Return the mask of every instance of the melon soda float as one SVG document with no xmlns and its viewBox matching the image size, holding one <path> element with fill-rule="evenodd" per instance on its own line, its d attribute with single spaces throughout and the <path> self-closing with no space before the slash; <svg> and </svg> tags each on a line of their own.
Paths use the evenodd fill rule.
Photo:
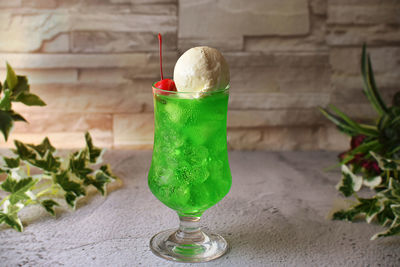
<svg viewBox="0 0 400 267">
<path fill-rule="evenodd" d="M 154 107 L 154 122 L 155 128 L 153 154 L 152 161 L 148 176 L 148 182 L 151 192 L 164 204 L 178 213 L 180 220 L 180 226 L 178 230 L 168 230 L 155 235 L 150 242 L 150 247 L 156 255 L 170 260 L 190 262 L 197 262 L 208 261 L 222 256 L 227 250 L 228 246 L 226 242 L 221 236 L 214 234 L 207 234 L 201 231 L 199 225 L 200 217 L 204 211 L 219 202 L 228 192 L 231 186 L 231 175 L 228 161 L 226 132 L 228 99 L 229 95 L 229 68 L 224 58 L 218 50 L 205 46 L 192 48 L 185 52 L 176 63 L 174 71 L 174 80 L 168 79 L 163 79 L 161 53 L 161 37 L 159 34 L 160 46 L 160 58 L 161 80 L 153 84 Z"/>
</svg>

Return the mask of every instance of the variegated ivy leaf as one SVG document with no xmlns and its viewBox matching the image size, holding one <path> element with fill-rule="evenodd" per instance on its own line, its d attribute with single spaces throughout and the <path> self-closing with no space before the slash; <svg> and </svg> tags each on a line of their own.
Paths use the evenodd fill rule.
<svg viewBox="0 0 400 267">
<path fill-rule="evenodd" d="M 30 148 L 25 144 L 15 139 L 14 144 L 16 148 L 16 149 L 12 151 L 20 157 L 20 159 L 21 159 L 29 162 L 33 160 L 36 160 L 36 154 L 34 150 Z"/>
<path fill-rule="evenodd" d="M 13 158 L 3 157 L 3 159 L 5 162 L 7 167 L 11 169 L 16 168 L 18 168 L 20 164 L 20 161 L 18 157 L 17 158 Z"/>
<path fill-rule="evenodd" d="M 115 179 L 111 173 L 101 170 L 97 170 L 94 174 L 94 176 L 88 176 L 84 183 L 86 184 L 84 185 L 92 185 L 103 195 L 107 194 L 106 193 L 106 185 Z"/>
<path fill-rule="evenodd" d="M 342 210 L 337 212 L 333 214 L 333 219 L 338 220 L 344 220 L 353 221 L 354 218 L 358 215 L 364 215 L 367 222 L 370 223 L 378 214 L 379 213 L 383 211 L 384 207 L 383 202 L 378 199 L 374 197 L 375 198 L 367 199 L 359 198 L 359 203 L 353 207 L 347 210 Z"/>
<path fill-rule="evenodd" d="M 112 173 L 110 165 L 106 164 L 107 165 L 102 165 L 100 168 L 100 170 L 104 172 L 104 173 L 112 178 L 112 180 L 114 180 L 118 179 L 117 176 Z"/>
<path fill-rule="evenodd" d="M 75 174 L 79 179 L 84 180 L 85 180 L 88 175 L 93 172 L 93 170 L 87 167 L 87 150 L 81 150 L 81 151 L 73 153 L 70 157 L 69 162 L 69 168 L 73 174 Z"/>
<path fill-rule="evenodd" d="M 400 218 L 400 204 L 394 204 L 390 205 L 391 208 L 393 213 L 395 216 Z"/>
<path fill-rule="evenodd" d="M 28 106 L 45 106 L 46 104 L 40 97 L 34 94 L 25 92 L 21 92 L 16 99 L 16 101 L 20 102 Z"/>
<path fill-rule="evenodd" d="M 364 177 L 363 181 L 363 185 L 364 185 L 370 188 L 371 189 L 373 189 L 381 184 L 382 180 L 382 177 L 380 176 L 377 176 L 373 177 Z"/>
<path fill-rule="evenodd" d="M 25 144 L 17 140 L 14 141 L 16 148 L 14 151 L 21 159 L 27 161 L 32 165 L 42 169 L 47 172 L 57 172 L 61 164 L 60 162 L 60 158 L 53 155 L 55 149 L 50 143 L 47 137 L 46 137 L 41 144 L 37 145 L 29 144 Z"/>
<path fill-rule="evenodd" d="M 359 210 L 355 208 L 351 208 L 347 210 L 341 210 L 334 213 L 332 217 L 333 220 L 340 220 L 349 221 L 353 221 L 354 218 L 359 214 Z"/>
<path fill-rule="evenodd" d="M 17 156 L 17 158 L 13 158 L 3 157 L 4 165 L 6 166 L 2 166 L 4 169 L 9 170 L 19 168 L 20 164 L 20 160 Z"/>
<path fill-rule="evenodd" d="M 25 206 L 21 203 L 18 203 L 14 205 L 8 200 L 6 200 L 3 206 L 3 210 L 1 211 L 0 209 L 0 224 L 5 223 L 13 228 L 18 231 L 21 232 L 23 231 L 23 226 L 21 221 L 18 216 L 18 212 Z"/>
<path fill-rule="evenodd" d="M 77 203 L 78 196 L 72 192 L 66 192 L 64 196 L 65 200 L 70 207 L 75 210 L 76 206 L 76 201 Z"/>
<path fill-rule="evenodd" d="M 19 102 L 29 106 L 42 106 L 46 105 L 43 100 L 41 100 L 38 96 L 31 93 L 29 88 L 28 79 L 24 76 L 16 75 L 14 71 L 7 62 L 7 75 L 6 80 L 4 84 L 6 88 L 10 89 L 12 92 L 12 101 Z"/>
<path fill-rule="evenodd" d="M 30 89 L 29 86 L 28 80 L 26 76 L 23 76 L 17 75 L 17 83 L 15 87 L 13 87 L 12 92 L 12 100 L 16 102 L 20 94 L 29 92 Z"/>
<path fill-rule="evenodd" d="M 18 82 L 18 80 L 17 76 L 14 71 L 12 67 L 6 62 L 7 73 L 6 78 L 5 84 L 5 88 L 14 89 Z"/>
<path fill-rule="evenodd" d="M 376 218 L 379 224 L 383 225 L 384 226 L 388 225 L 389 223 L 393 221 L 395 217 L 392 210 L 391 206 L 392 201 L 386 199 L 382 199 L 382 201 L 384 208 L 382 211 L 377 214 Z"/>
<path fill-rule="evenodd" d="M 384 207 L 383 203 L 378 199 L 377 198 L 374 198 L 370 199 L 360 199 L 362 213 L 364 213 L 366 218 L 366 220 L 369 224 L 377 215 L 377 214 L 383 211 Z"/>
<path fill-rule="evenodd" d="M 342 167 L 342 178 L 340 182 L 336 185 L 337 190 L 338 190 L 343 193 L 346 197 L 350 196 L 355 192 L 359 191 L 363 183 L 363 178 L 352 173 L 348 167 L 346 166 L 348 165 L 343 164 Z"/>
<path fill-rule="evenodd" d="M 384 189 L 386 190 L 383 190 L 379 192 L 378 192 L 376 196 L 380 198 L 381 199 L 386 199 L 390 201 L 396 201 L 400 199 L 400 198 L 395 195 L 394 196 L 392 190 L 388 189 Z"/>
<path fill-rule="evenodd" d="M 1 131 L 3 135 L 5 140 L 7 140 L 10 133 L 13 127 L 14 123 L 14 121 L 27 121 L 21 115 L 17 113 L 12 110 L 2 110 L 2 108 L 0 108 L 0 131 Z"/>
<path fill-rule="evenodd" d="M 371 151 L 370 153 L 377 161 L 380 169 L 385 170 L 390 170 L 388 171 L 396 170 L 400 170 L 400 160 L 396 160 L 384 158 L 381 156 Z"/>
<path fill-rule="evenodd" d="M 0 187 L 5 191 L 10 193 L 9 200 L 12 205 L 24 200 L 31 199 L 31 195 L 28 193 L 31 187 L 35 185 L 38 181 L 38 180 L 31 178 L 33 177 L 24 178 L 20 180 L 17 180 L 12 177 L 12 175 L 8 175 L 6 179 L 1 185 Z"/>
<path fill-rule="evenodd" d="M 103 154 L 105 150 L 94 146 L 93 144 L 91 134 L 90 136 L 89 132 L 86 132 L 85 135 L 86 147 L 88 151 L 88 153 L 89 161 L 94 164 L 98 164 L 101 163 L 102 158 L 101 160 Z"/>
<path fill-rule="evenodd" d="M 392 196 L 396 197 L 396 198 L 400 199 L 400 182 L 390 177 L 389 182 L 388 190 L 390 190 Z"/>
<path fill-rule="evenodd" d="M 59 204 L 55 201 L 50 199 L 46 199 L 46 200 L 40 202 L 40 204 L 44 207 L 47 212 L 48 212 L 53 216 L 55 216 L 55 213 L 54 206 L 59 206 Z"/>
<path fill-rule="evenodd" d="M 31 164 L 44 170 L 44 171 L 51 172 L 57 172 L 61 164 L 58 157 L 53 156 L 53 154 L 49 151 L 47 151 L 47 152 L 43 158 L 41 159 L 37 159 L 29 161 Z"/>
<path fill-rule="evenodd" d="M 68 176 L 68 171 L 65 171 L 59 174 L 55 174 L 53 178 L 54 183 L 58 184 L 66 193 L 65 195 L 65 199 L 68 205 L 74 209 L 75 209 L 76 203 L 78 197 L 86 195 L 85 189 L 84 189 L 80 183 L 70 180 Z"/>
<path fill-rule="evenodd" d="M 8 139 L 8 137 L 13 127 L 14 123 L 13 124 L 13 119 L 9 111 L 6 111 L 0 110 L 0 130 L 2 133 L 6 142 Z"/>
<path fill-rule="evenodd" d="M 11 91 L 12 90 L 6 89 L 3 93 L 0 99 L 0 110 L 7 111 L 11 110 Z"/>
<path fill-rule="evenodd" d="M 396 218 L 391 225 L 390 228 L 385 231 L 380 232 L 371 237 L 371 240 L 374 240 L 380 237 L 384 237 L 397 235 L 400 234 L 400 221 L 399 217 L 396 217 Z"/>
<path fill-rule="evenodd" d="M 7 69 L 6 81 L 4 82 L 3 87 L 0 83 L 0 130 L 3 135 L 6 142 L 13 127 L 15 121 L 26 121 L 21 115 L 15 112 L 12 108 L 12 102 L 20 102 L 26 105 L 44 106 L 46 104 L 38 96 L 33 94 L 29 92 L 29 86 L 27 78 L 24 76 L 17 76 L 11 66 L 7 63 L 6 65 Z"/>
<path fill-rule="evenodd" d="M 46 153 L 50 152 L 52 153 L 56 150 L 55 147 L 52 146 L 48 138 L 46 137 L 42 142 L 42 143 L 38 145 L 28 144 L 26 145 L 31 148 L 35 151 L 42 157 L 44 157 Z"/>
</svg>

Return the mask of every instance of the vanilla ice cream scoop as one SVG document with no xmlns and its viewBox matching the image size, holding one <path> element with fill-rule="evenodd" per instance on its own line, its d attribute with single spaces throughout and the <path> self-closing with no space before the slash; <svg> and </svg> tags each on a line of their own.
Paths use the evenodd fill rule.
<svg viewBox="0 0 400 267">
<path fill-rule="evenodd" d="M 180 57 L 176 63 L 174 70 L 174 81 L 178 92 L 205 92 L 223 89 L 229 84 L 230 77 L 229 72 L 229 68 L 223 56 L 217 49 L 209 47 L 203 46 L 201 47 L 195 47 L 188 50 Z"/>
</svg>

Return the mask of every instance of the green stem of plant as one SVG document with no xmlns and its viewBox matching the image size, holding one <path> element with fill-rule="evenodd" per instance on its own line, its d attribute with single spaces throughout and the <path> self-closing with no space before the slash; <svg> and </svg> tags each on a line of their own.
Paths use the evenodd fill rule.
<svg viewBox="0 0 400 267">
<path fill-rule="evenodd" d="M 48 181 L 40 184 L 35 185 L 32 189 L 33 190 L 38 190 L 43 188 L 46 187 L 50 186 L 52 183 L 52 181 Z"/>
<path fill-rule="evenodd" d="M 367 128 L 373 130 L 377 130 L 377 127 L 373 125 L 362 124 L 360 123 L 359 125 L 365 128 Z"/>
<path fill-rule="evenodd" d="M 52 193 L 56 192 L 53 190 L 55 189 L 54 186 L 50 186 L 52 187 L 49 187 L 43 190 L 36 194 L 37 199 L 38 198 L 46 194 L 47 192 L 52 191 Z"/>
<path fill-rule="evenodd" d="M 390 171 L 388 170 L 386 170 L 386 174 L 387 180 L 388 182 L 390 178 Z"/>
<path fill-rule="evenodd" d="M 29 178 L 30 174 L 30 168 L 29 164 L 26 164 L 26 169 L 27 175 Z"/>
<path fill-rule="evenodd" d="M 394 170 L 394 176 L 397 181 L 399 179 L 399 175 L 397 170 Z"/>
<path fill-rule="evenodd" d="M 39 202 L 35 200 L 29 199 L 25 202 L 25 204 L 23 205 L 27 206 L 33 204 L 38 204 Z"/>
</svg>

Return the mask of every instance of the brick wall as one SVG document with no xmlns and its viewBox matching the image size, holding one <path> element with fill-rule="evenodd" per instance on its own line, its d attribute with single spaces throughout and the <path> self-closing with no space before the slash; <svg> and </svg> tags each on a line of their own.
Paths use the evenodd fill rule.
<svg viewBox="0 0 400 267">
<path fill-rule="evenodd" d="M 219 0 L 67 0 L 0 0 L 0 59 L 8 61 L 19 73 L 29 75 L 32 91 L 40 95 L 49 104 L 44 108 L 17 106 L 18 110 L 29 120 L 31 124 L 17 123 L 12 134 L 13 138 L 35 143 L 47 135 L 56 146 L 68 148 L 83 145 L 83 131 L 90 130 L 97 144 L 105 147 L 151 149 L 153 133 L 151 84 L 159 78 L 157 32 L 164 35 L 164 73 L 172 75 L 174 64 L 180 54 L 190 47 L 201 45 L 212 46 L 222 50 L 231 68 L 231 91 L 228 127 L 228 142 L 231 149 L 341 149 L 347 147 L 347 139 L 340 135 L 319 113 L 316 108 L 333 103 L 359 119 L 372 118 L 374 114 L 361 93 L 361 78 L 359 72 L 360 47 L 364 41 L 368 43 L 376 73 L 376 79 L 387 100 L 400 86 L 400 2 L 396 0 Z M 13 145 L 11 141 L 0 146 Z M 0 72 L 5 75 L 4 67 Z"/>
</svg>

